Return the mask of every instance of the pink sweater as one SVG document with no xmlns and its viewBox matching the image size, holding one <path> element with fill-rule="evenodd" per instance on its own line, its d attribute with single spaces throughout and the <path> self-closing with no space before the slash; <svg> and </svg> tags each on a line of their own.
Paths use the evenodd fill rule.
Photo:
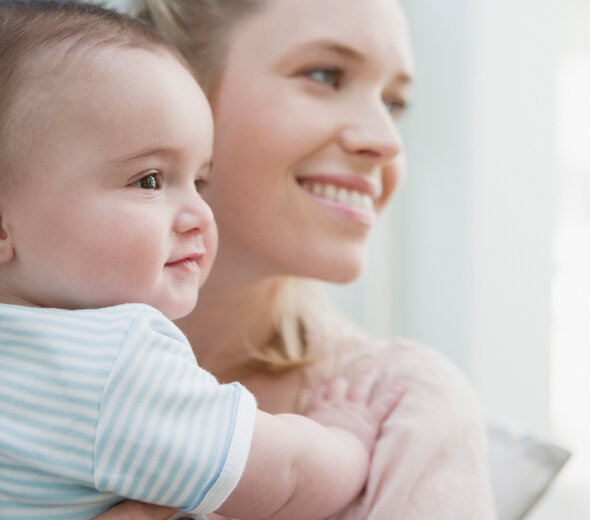
<svg viewBox="0 0 590 520">
<path fill-rule="evenodd" d="M 324 315 L 321 325 L 306 332 L 311 355 L 319 356 L 320 361 L 308 370 L 299 405 L 304 410 L 307 392 L 312 392 L 317 384 L 336 375 L 357 370 L 368 364 L 376 364 L 396 379 L 406 381 L 407 391 L 402 401 L 385 423 L 375 449 L 369 479 L 364 493 L 351 505 L 330 520 L 491 520 L 495 518 L 489 474 L 485 425 L 478 401 L 469 383 L 453 364 L 435 351 L 409 340 L 375 341 L 339 323 L 328 329 Z"/>
</svg>

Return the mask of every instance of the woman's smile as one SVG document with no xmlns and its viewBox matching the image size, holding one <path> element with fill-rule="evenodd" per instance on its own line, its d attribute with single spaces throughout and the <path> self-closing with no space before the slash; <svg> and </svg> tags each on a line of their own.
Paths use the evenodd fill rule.
<svg viewBox="0 0 590 520">
<path fill-rule="evenodd" d="M 305 182 L 302 185 L 305 190 L 319 197 L 331 200 L 347 206 L 368 211 L 374 211 L 374 200 L 368 195 L 356 190 L 338 186 L 334 184 L 317 182 Z"/>
<path fill-rule="evenodd" d="M 392 100 L 407 100 L 413 67 L 411 52 L 406 44 L 407 30 L 397 4 L 380 0 L 360 9 L 356 0 L 290 1 L 271 2 L 261 15 L 245 19 L 234 32 L 222 75 L 212 97 L 216 131 L 211 182 L 204 195 L 216 215 L 220 231 L 221 248 L 228 254 L 249 257 L 247 276 L 278 273 L 316 277 L 334 282 L 350 281 L 359 275 L 365 260 L 368 233 L 404 173 L 403 148 L 397 125 L 397 116 L 390 111 Z M 330 19 L 330 24 L 309 24 L 309 20 L 323 19 L 328 12 L 347 13 Z M 289 31 L 296 19 L 304 29 L 296 32 Z"/>
<path fill-rule="evenodd" d="M 326 207 L 337 211 L 343 217 L 354 220 L 368 226 L 372 226 L 378 217 L 375 208 L 375 201 L 378 196 L 380 189 L 361 179 L 329 176 L 320 176 L 318 177 L 307 177 L 298 179 L 298 184 L 317 201 Z"/>
</svg>

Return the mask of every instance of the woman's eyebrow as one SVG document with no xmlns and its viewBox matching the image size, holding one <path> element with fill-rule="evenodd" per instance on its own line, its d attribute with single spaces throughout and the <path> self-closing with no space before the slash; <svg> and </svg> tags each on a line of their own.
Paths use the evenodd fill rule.
<svg viewBox="0 0 590 520">
<path fill-rule="evenodd" d="M 329 51 L 351 60 L 361 62 L 365 60 L 364 54 L 349 46 L 330 39 L 318 39 L 320 40 L 307 41 L 295 47 L 292 52 L 295 53 L 303 51 L 319 51 L 317 50 Z"/>
<path fill-rule="evenodd" d="M 302 43 L 293 49 L 293 55 L 300 52 L 321 51 L 328 51 L 347 59 L 359 63 L 364 63 L 367 58 L 362 52 L 352 47 L 330 39 L 319 39 Z M 411 74 L 401 70 L 394 75 L 394 80 L 401 85 L 412 84 L 413 78 Z"/>
</svg>

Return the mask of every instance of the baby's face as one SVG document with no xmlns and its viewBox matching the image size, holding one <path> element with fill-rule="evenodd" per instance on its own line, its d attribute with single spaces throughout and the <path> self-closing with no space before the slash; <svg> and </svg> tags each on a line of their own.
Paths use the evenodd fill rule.
<svg viewBox="0 0 590 520">
<path fill-rule="evenodd" d="M 209 172 L 212 149 L 212 119 L 207 101 L 193 77 L 171 56 L 140 50 L 102 49 L 76 67 L 64 68 L 62 77 L 53 78 L 43 87 L 53 89 L 31 117 L 26 137 L 32 146 L 22 165 L 24 180 L 12 202 L 3 208 L 3 224 L 10 226 L 15 255 L 8 269 L 14 303 L 71 308 L 92 308 L 130 302 L 146 303 L 159 309 L 172 320 L 189 313 L 196 303 L 199 288 L 208 275 L 217 247 L 217 235 L 212 213 L 197 191 Z"/>
</svg>

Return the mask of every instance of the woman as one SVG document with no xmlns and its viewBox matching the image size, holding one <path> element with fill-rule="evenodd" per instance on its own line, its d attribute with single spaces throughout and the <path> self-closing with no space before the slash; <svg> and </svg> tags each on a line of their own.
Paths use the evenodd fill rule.
<svg viewBox="0 0 590 520">
<path fill-rule="evenodd" d="M 488 475 L 484 427 L 477 402 L 470 387 L 454 367 L 434 351 L 407 340 L 379 341 L 369 338 L 329 311 L 304 280 L 316 279 L 342 283 L 356 279 L 363 265 L 368 233 L 405 174 L 404 155 L 397 123 L 409 96 L 413 66 L 406 21 L 397 0 L 148 0 L 146 14 L 154 25 L 178 46 L 195 68 L 212 104 L 216 131 L 211 183 L 204 193 L 218 221 L 220 240 L 217 261 L 195 311 L 179 323 L 194 347 L 201 365 L 223 380 L 238 379 L 256 394 L 260 407 L 270 412 L 305 412 L 306 398 L 320 381 L 376 364 L 393 377 L 406 381 L 407 395 L 386 423 L 374 453 L 371 473 L 364 494 L 334 518 L 341 520 L 484 520 L 494 518 Z M 151 518 L 146 511 L 140 512 L 125 504 L 139 518 Z"/>
</svg>

